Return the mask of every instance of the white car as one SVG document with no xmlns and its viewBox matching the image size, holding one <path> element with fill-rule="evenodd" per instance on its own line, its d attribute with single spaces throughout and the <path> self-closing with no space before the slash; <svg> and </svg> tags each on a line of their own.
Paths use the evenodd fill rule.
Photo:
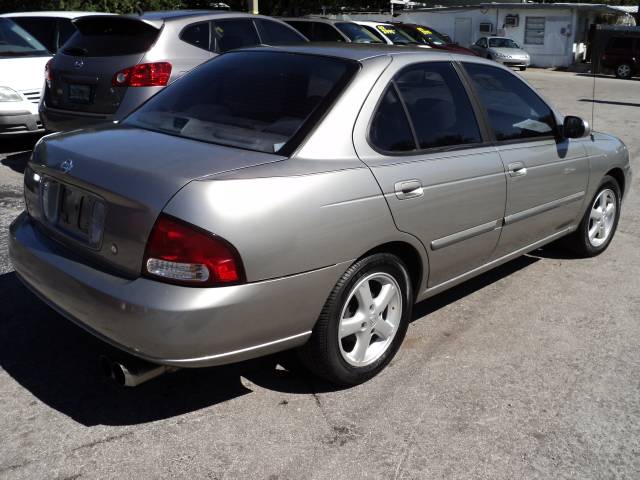
<svg viewBox="0 0 640 480">
<path fill-rule="evenodd" d="M 18 12 L 1 15 L 5 18 L 9 18 L 33 36 L 49 50 L 53 55 L 77 30 L 71 21 L 75 18 L 90 15 L 96 15 L 98 12 L 70 11 L 39 11 L 37 12 Z"/>
<path fill-rule="evenodd" d="M 420 43 L 406 32 L 389 23 L 370 21 L 355 21 L 355 23 L 365 27 L 370 32 L 389 45 L 410 45 L 422 48 L 431 48 L 430 46 Z"/>
<path fill-rule="evenodd" d="M 51 56 L 48 50 L 38 41 L 15 23 L 9 19 L 0 17 L 0 135 L 37 131 L 42 129 L 38 113 L 38 105 L 44 83 L 45 67 Z"/>
</svg>

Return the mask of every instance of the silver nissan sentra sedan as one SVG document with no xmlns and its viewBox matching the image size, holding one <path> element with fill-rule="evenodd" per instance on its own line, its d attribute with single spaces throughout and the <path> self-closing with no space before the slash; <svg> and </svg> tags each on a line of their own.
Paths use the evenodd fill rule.
<svg viewBox="0 0 640 480">
<path fill-rule="evenodd" d="M 120 123 L 45 137 L 39 142 L 24 174 L 26 209 L 10 226 L 10 256 L 20 279 L 54 309 L 116 347 L 154 364 L 175 367 L 197 367 L 224 364 L 296 347 L 308 368 L 336 384 L 355 385 L 380 372 L 398 351 L 410 321 L 413 304 L 558 238 L 582 256 L 598 255 L 611 243 L 631 176 L 627 147 L 614 136 L 591 132 L 587 123 L 578 117 L 563 117 L 516 74 L 486 59 L 414 49 L 349 45 L 243 49 L 217 57 L 168 87 Z"/>
</svg>

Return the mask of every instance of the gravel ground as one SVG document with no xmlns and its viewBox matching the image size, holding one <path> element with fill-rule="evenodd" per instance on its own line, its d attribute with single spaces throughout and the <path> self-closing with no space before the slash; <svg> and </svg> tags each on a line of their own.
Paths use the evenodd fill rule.
<svg viewBox="0 0 640 480">
<path fill-rule="evenodd" d="M 608 251 L 596 259 L 576 260 L 553 248 L 536 251 L 419 305 L 403 347 L 388 369 L 365 385 L 337 391 L 301 372 L 295 361 L 287 354 L 231 366 L 170 374 L 133 390 L 121 389 L 100 379 L 96 357 L 106 347 L 44 306 L 20 285 L 13 273 L 6 252 L 7 225 L 21 210 L 21 171 L 35 138 L 0 142 L 0 358 L 0 478 L 31 479 L 111 478 L 306 479 L 368 478 L 543 479 L 640 479 L 640 206 L 640 81 L 597 78 L 595 104 L 591 103 L 592 79 L 584 75 L 532 69 L 523 74 L 564 112 L 591 118 L 591 107 L 595 105 L 595 128 L 620 136 L 630 148 L 636 174 L 616 236 Z"/>
</svg>

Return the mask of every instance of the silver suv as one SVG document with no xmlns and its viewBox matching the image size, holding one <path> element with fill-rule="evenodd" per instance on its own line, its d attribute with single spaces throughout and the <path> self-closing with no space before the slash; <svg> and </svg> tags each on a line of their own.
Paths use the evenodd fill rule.
<svg viewBox="0 0 640 480">
<path fill-rule="evenodd" d="M 229 50 L 262 44 L 276 45 L 307 42 L 304 36 L 285 23 L 268 17 L 240 13 L 201 11 L 148 12 L 140 16 L 88 16 L 76 19 L 74 23 L 78 30 L 47 65 L 45 91 L 40 107 L 40 114 L 46 130 L 59 131 L 81 128 L 106 121 L 119 120 L 167 85 L 201 63 Z"/>
</svg>

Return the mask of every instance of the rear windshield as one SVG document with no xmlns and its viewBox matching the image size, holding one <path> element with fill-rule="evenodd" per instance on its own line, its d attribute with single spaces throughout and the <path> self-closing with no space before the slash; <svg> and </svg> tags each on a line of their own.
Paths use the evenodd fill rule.
<svg viewBox="0 0 640 480">
<path fill-rule="evenodd" d="M 284 153 L 300 141 L 305 131 L 315 123 L 344 88 L 359 67 L 357 62 L 329 57 L 281 52 L 250 52 L 230 52 L 202 65 L 155 96 L 125 120 L 124 124 L 217 144 L 270 153 Z"/>
<path fill-rule="evenodd" d="M 106 16 L 102 18 L 94 17 L 85 17 L 77 20 L 75 24 L 78 30 L 68 41 L 64 46 L 62 52 L 69 55 L 94 57 L 126 55 L 146 52 L 155 42 L 158 37 L 160 30 L 153 27 L 139 20 L 120 17 L 110 17 Z"/>
<path fill-rule="evenodd" d="M 355 23 L 347 22 L 335 23 L 335 26 L 353 42 L 356 43 L 384 43 L 379 38 L 374 35 L 361 25 Z"/>
<path fill-rule="evenodd" d="M 48 56 L 50 55 L 48 51 L 41 43 L 12 21 L 4 18 L 0 18 L 0 57 L 21 57 Z"/>
</svg>

